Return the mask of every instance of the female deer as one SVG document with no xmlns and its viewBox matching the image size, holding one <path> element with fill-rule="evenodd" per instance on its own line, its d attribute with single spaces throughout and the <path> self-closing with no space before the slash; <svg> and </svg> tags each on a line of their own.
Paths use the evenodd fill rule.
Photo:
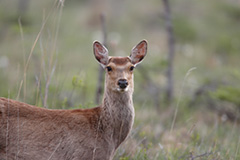
<svg viewBox="0 0 240 160">
<path fill-rule="evenodd" d="M 133 70 L 136 65 L 141 62 L 147 52 L 147 43 L 144 39 L 137 46 L 133 48 L 131 55 L 128 57 L 109 57 L 107 49 L 100 42 L 94 42 L 93 47 L 95 57 L 98 61 L 106 70 L 105 85 L 105 89 L 103 101 L 101 105 L 97 107 L 89 109 L 63 110 L 54 110 L 36 107 L 28 104 L 17 101 L 4 98 L 0 98 L 0 160 L 16 159 L 23 160 L 111 160 L 116 150 L 119 146 L 127 137 L 132 127 L 134 118 L 134 111 L 132 99 L 133 89 Z"/>
</svg>

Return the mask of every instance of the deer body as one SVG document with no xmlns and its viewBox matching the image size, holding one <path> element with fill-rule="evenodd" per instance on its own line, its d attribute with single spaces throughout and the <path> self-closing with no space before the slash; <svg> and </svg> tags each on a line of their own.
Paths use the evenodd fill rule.
<svg viewBox="0 0 240 160">
<path fill-rule="evenodd" d="M 107 49 L 98 42 L 94 42 L 94 54 L 97 59 L 107 71 L 105 81 L 105 90 L 102 104 L 97 107 L 89 109 L 61 110 L 54 110 L 36 107 L 28 104 L 4 98 L 0 98 L 0 160 L 10 160 L 14 159 L 25 160 L 97 160 L 111 160 L 116 150 L 119 146 L 127 137 L 132 127 L 134 118 L 134 111 L 132 99 L 133 87 L 133 78 L 132 67 L 139 63 L 146 54 L 147 45 L 146 41 L 142 41 L 133 49 L 130 57 L 108 57 Z"/>
</svg>

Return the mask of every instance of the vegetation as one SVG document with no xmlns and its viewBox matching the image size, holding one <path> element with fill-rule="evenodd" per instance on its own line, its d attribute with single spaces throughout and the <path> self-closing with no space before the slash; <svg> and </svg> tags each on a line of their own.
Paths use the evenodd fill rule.
<svg viewBox="0 0 240 160">
<path fill-rule="evenodd" d="M 174 82 L 175 92 L 174 101 L 170 104 L 165 103 L 165 99 L 167 60 L 167 55 L 166 35 L 164 27 L 163 10 L 162 2 L 157 0 L 121 1 L 98 1 L 94 0 L 86 1 L 54 1 L 44 0 L 38 1 L 0 1 L 0 96 L 12 98 L 41 107 L 70 109 L 75 108 L 87 108 L 97 106 L 94 102 L 98 75 L 98 65 L 93 56 L 92 45 L 94 40 L 103 40 L 101 31 L 100 14 L 105 14 L 106 18 L 107 41 L 110 55 L 129 55 L 131 47 L 143 39 L 147 39 L 149 43 L 148 54 L 144 61 L 135 71 L 135 86 L 134 101 L 136 113 L 134 127 L 130 136 L 119 149 L 116 154 L 115 159 L 124 160 L 210 160 L 214 159 L 221 160 L 235 160 L 240 159 L 240 129 L 239 125 L 240 89 L 240 72 L 239 68 L 240 36 L 240 11 L 239 2 L 231 0 L 227 1 L 221 0 L 203 1 L 171 0 L 173 26 L 176 37 L 176 54 L 174 62 Z M 24 8 L 20 3 L 26 3 Z"/>
</svg>

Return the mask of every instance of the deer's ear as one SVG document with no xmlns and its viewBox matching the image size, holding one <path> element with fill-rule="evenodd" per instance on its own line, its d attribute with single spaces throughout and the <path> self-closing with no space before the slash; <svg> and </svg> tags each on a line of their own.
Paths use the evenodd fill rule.
<svg viewBox="0 0 240 160">
<path fill-rule="evenodd" d="M 133 48 L 130 56 L 131 62 L 135 65 L 139 64 L 143 59 L 146 55 L 147 53 L 147 41 L 145 40 L 143 40 Z"/>
<path fill-rule="evenodd" d="M 96 41 L 93 43 L 93 49 L 95 57 L 100 64 L 104 67 L 106 66 L 108 62 L 108 57 L 109 59 L 108 55 L 108 51 L 107 48 L 104 47 L 100 42 Z"/>
</svg>

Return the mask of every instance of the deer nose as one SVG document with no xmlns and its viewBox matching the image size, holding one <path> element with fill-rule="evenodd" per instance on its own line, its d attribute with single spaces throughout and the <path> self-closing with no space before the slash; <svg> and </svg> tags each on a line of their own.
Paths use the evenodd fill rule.
<svg viewBox="0 0 240 160">
<path fill-rule="evenodd" d="M 118 82 L 118 84 L 121 89 L 125 89 L 128 85 L 128 83 L 126 79 L 119 79 Z"/>
</svg>

